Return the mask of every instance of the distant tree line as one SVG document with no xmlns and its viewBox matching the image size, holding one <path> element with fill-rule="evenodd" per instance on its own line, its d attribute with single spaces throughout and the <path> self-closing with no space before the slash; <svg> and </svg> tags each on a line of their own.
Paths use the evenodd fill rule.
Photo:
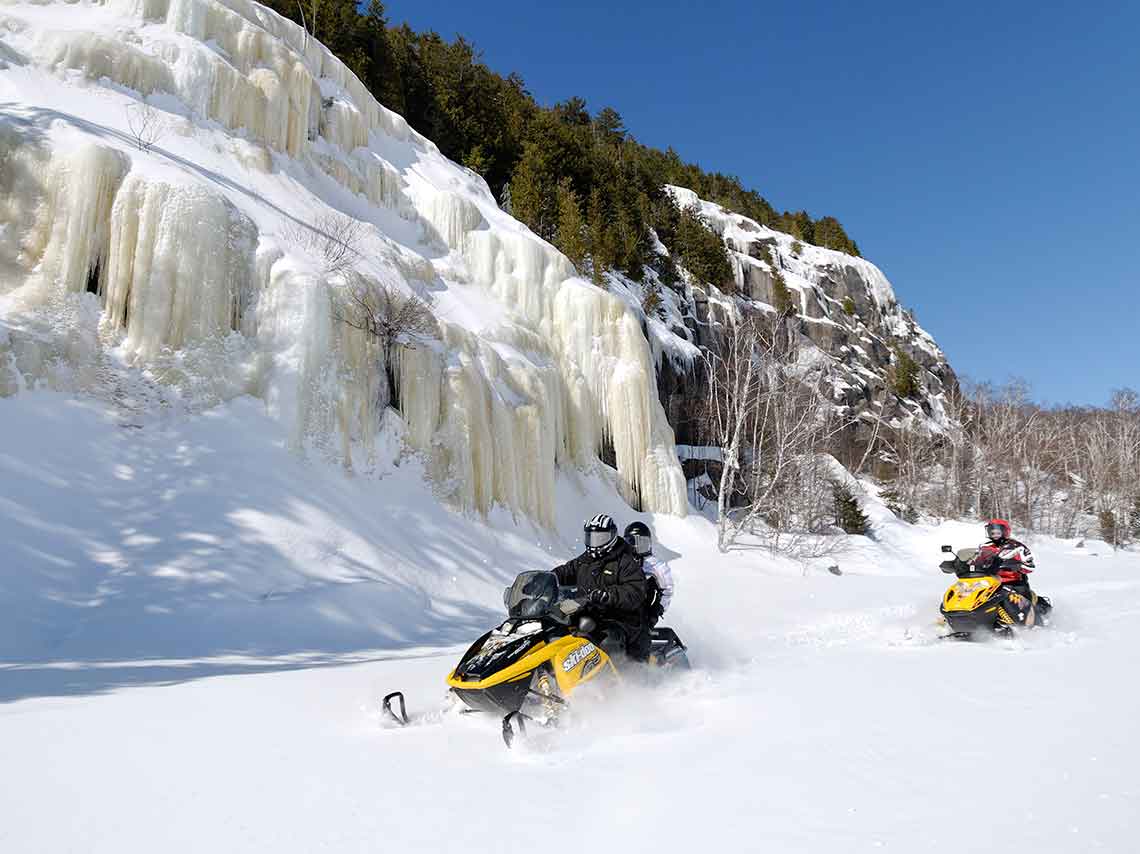
<svg viewBox="0 0 1140 854">
<path fill-rule="evenodd" d="M 678 260 L 700 281 L 731 290 L 732 272 L 725 246 L 695 211 L 681 210 L 663 190 L 665 183 L 685 186 L 705 199 L 809 243 L 858 255 L 858 248 L 835 217 L 812 218 L 805 210 L 779 212 L 756 191 L 745 189 L 738 177 L 709 172 L 682 160 L 672 148 L 663 151 L 640 144 L 626 129 L 620 115 L 608 106 L 591 115 L 582 99 L 575 97 L 548 108 L 539 105 L 517 73 L 503 76 L 488 69 L 472 43 L 461 37 L 450 43 L 432 31 L 417 33 L 407 25 L 389 26 L 381 0 L 358 5 L 351 0 L 265 0 L 267 6 L 304 27 L 348 66 L 382 104 L 403 115 L 414 128 L 434 141 L 445 155 L 480 174 L 503 205 L 539 235 L 553 242 L 581 269 L 603 285 L 603 272 L 615 269 L 640 282 L 647 266 L 657 270 L 663 285 L 676 283 Z M 654 229 L 672 257 L 655 252 L 649 229 Z"/>
<path fill-rule="evenodd" d="M 1025 385 L 1016 382 L 1000 388 L 984 383 L 945 395 L 942 406 L 955 427 L 938 434 L 911 425 L 883 424 L 876 434 L 881 452 L 876 473 L 890 485 L 892 508 L 905 518 L 916 519 L 920 512 L 950 518 L 1007 518 L 1024 530 L 1066 537 L 1099 536 L 1116 547 L 1140 542 L 1140 395 L 1127 388 L 1114 393 L 1108 407 L 1045 407 L 1033 402 Z"/>
</svg>

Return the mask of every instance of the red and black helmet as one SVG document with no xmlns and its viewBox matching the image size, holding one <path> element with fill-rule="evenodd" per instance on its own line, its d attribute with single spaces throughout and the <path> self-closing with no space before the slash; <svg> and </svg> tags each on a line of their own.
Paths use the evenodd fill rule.
<svg viewBox="0 0 1140 854">
<path fill-rule="evenodd" d="M 985 525 L 986 535 L 991 541 L 998 542 L 1008 539 L 1011 535 L 1011 527 L 1009 522 L 1003 519 L 992 519 Z"/>
</svg>

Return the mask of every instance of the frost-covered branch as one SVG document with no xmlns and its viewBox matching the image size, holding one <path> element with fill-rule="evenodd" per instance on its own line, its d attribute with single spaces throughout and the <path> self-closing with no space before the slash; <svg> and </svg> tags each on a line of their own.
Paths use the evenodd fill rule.
<svg viewBox="0 0 1140 854">
<path fill-rule="evenodd" d="M 168 129 L 167 124 L 160 111 L 144 101 L 126 106 L 126 119 L 128 127 L 140 151 L 149 151 L 164 136 Z"/>
<path fill-rule="evenodd" d="M 360 258 L 359 244 L 364 232 L 364 225 L 357 219 L 338 213 L 332 212 L 318 215 L 309 223 L 303 223 L 293 219 L 286 220 L 282 228 L 281 236 L 288 246 L 299 248 L 320 261 L 324 274 L 331 276 L 346 274 Z"/>
<path fill-rule="evenodd" d="M 412 346 L 439 337 L 439 327 L 434 312 L 434 301 L 429 293 L 410 293 L 354 273 L 350 275 L 344 288 L 338 291 L 334 304 L 334 316 L 336 320 L 365 334 L 378 348 L 381 374 L 385 381 L 386 388 L 382 393 L 381 409 L 395 400 L 398 384 L 395 371 L 397 348 Z"/>
</svg>

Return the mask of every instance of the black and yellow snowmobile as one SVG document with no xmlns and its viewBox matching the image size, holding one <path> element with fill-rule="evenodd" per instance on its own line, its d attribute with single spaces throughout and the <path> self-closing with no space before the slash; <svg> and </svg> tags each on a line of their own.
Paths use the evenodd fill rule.
<svg viewBox="0 0 1140 854">
<path fill-rule="evenodd" d="M 945 592 L 939 609 L 950 631 L 946 638 L 971 639 L 989 634 L 1010 635 L 1017 629 L 1040 626 L 1045 624 L 1043 617 L 1047 610 L 1046 602 L 1034 593 L 1025 595 L 1003 582 L 999 576 L 1002 566 L 999 560 L 979 559 L 979 551 L 975 548 L 962 549 L 955 553 L 949 545 L 941 547 L 943 552 L 954 554 L 954 558 L 940 563 L 942 572 L 955 574 L 958 578 Z"/>
<path fill-rule="evenodd" d="M 627 666 L 622 655 L 610 656 L 624 646 L 624 639 L 616 637 L 614 628 L 600 623 L 587 604 L 575 597 L 573 588 L 560 587 L 555 573 L 547 571 L 522 572 L 503 594 L 509 618 L 473 643 L 446 679 L 450 692 L 466 706 L 466 710 L 501 715 L 503 737 L 509 747 L 519 732 L 525 733 L 527 720 L 545 726 L 555 726 L 572 694 L 588 685 L 600 686 L 621 678 L 618 670 Z M 689 668 L 685 646 L 671 628 L 653 628 L 649 666 L 654 669 Z M 395 692 L 383 698 L 385 714 L 400 724 L 408 723 L 402 693 Z M 398 714 L 391 708 L 394 701 L 401 706 Z"/>
</svg>

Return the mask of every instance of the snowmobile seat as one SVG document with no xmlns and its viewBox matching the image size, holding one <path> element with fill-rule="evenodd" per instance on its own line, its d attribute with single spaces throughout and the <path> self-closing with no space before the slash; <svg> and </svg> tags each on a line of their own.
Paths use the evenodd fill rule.
<svg viewBox="0 0 1140 854">
<path fill-rule="evenodd" d="M 653 627 L 650 632 L 651 647 L 650 658 L 650 664 L 660 667 L 669 666 L 679 666 L 686 669 L 690 666 L 686 653 L 687 648 L 673 629 L 666 627 Z"/>
<path fill-rule="evenodd" d="M 662 601 L 662 592 L 656 577 L 647 574 L 646 579 L 647 596 L 646 600 L 645 613 L 647 625 L 651 628 L 657 624 L 664 612 Z"/>
</svg>

